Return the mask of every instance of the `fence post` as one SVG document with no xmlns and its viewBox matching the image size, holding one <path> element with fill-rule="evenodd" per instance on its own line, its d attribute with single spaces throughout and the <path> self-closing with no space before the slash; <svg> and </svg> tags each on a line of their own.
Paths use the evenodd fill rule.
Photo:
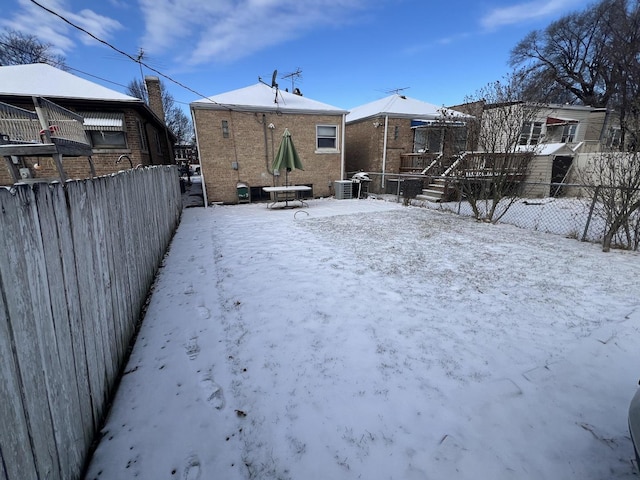
<svg viewBox="0 0 640 480">
<path fill-rule="evenodd" d="M 601 187 L 601 185 L 596 186 L 596 187 L 590 208 L 589 213 L 581 241 L 586 241 L 586 238 L 588 231 L 593 212 Z"/>
</svg>

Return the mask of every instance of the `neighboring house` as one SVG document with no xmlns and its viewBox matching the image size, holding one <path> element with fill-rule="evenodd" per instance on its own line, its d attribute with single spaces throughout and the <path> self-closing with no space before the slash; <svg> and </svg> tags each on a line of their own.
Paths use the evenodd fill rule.
<svg viewBox="0 0 640 480">
<path fill-rule="evenodd" d="M 611 145 L 616 140 L 608 137 L 607 110 L 603 108 L 594 108 L 586 106 L 556 105 L 551 104 L 542 106 L 536 106 L 535 118 L 523 124 L 520 135 L 519 144 L 520 148 L 539 146 L 536 157 L 529 170 L 529 180 L 539 182 L 563 182 L 569 172 L 574 158 L 581 153 L 599 151 L 607 145 Z"/>
<path fill-rule="evenodd" d="M 175 163 L 178 164 L 194 165 L 199 163 L 197 148 L 193 144 L 189 143 L 176 143 L 174 146 Z"/>
<path fill-rule="evenodd" d="M 114 91 L 46 64 L 0 66 L 0 102 L 34 112 L 34 98 L 42 98 L 83 117 L 83 124 L 91 149 L 90 162 L 87 156 L 66 157 L 62 163 L 67 178 L 86 178 L 90 176 L 107 174 L 141 165 L 172 164 L 174 160 L 172 146 L 176 139 L 166 126 L 160 101 L 154 101 L 160 94 L 159 80 L 155 77 L 146 77 L 151 107 L 147 106 L 142 100 Z M 0 185 L 10 185 L 16 182 L 15 172 L 19 171 L 23 179 L 50 180 L 60 178 L 59 172 L 51 158 L 20 155 L 11 157 L 6 168 L 0 169 Z"/>
<path fill-rule="evenodd" d="M 197 141 L 197 145 L 200 161 L 205 202 L 239 203 L 238 184 L 244 185 L 249 188 L 251 202 L 269 198 L 261 188 L 267 186 L 284 185 L 286 172 L 273 172 L 272 163 L 285 130 L 288 129 L 305 170 L 295 170 L 288 174 L 289 184 L 306 185 L 312 187 L 312 197 L 332 196 L 333 181 L 342 180 L 344 173 L 344 159 L 343 134 L 346 111 L 320 102 L 261 83 L 197 101 L 190 104 Z"/>
<path fill-rule="evenodd" d="M 200 175 L 200 168 L 198 154 L 196 146 L 190 143 L 175 143 L 174 148 L 175 162 L 180 168 L 181 175 Z"/>
<path fill-rule="evenodd" d="M 540 185 L 527 188 L 527 194 L 533 196 L 545 196 L 554 195 L 563 190 L 550 184 L 555 183 L 568 183 L 580 180 L 576 178 L 576 167 L 580 162 L 580 158 L 585 158 L 594 153 L 619 146 L 620 138 L 620 130 L 614 117 L 609 114 L 605 108 L 557 104 L 532 105 L 521 102 L 521 109 L 531 109 L 532 115 L 523 115 L 529 119 L 521 124 L 517 148 L 521 150 L 535 150 L 535 156 L 528 169 L 526 181 Z M 502 105 L 485 105 L 482 120 L 482 128 L 491 128 L 491 111 L 495 109 L 506 108 Z"/>
<path fill-rule="evenodd" d="M 419 172 L 428 166 L 434 159 L 444 156 L 452 156 L 466 149 L 467 134 L 466 121 L 471 117 L 460 112 L 410 98 L 404 95 L 394 94 L 370 103 L 353 108 L 346 118 L 346 168 L 348 174 L 363 171 L 375 173 L 392 174 Z"/>
</svg>

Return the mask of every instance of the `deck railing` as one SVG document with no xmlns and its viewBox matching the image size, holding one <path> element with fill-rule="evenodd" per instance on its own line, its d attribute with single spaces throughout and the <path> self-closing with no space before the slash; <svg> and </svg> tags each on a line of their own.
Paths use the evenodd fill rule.
<svg viewBox="0 0 640 480">
<path fill-rule="evenodd" d="M 18 144 L 41 143 L 72 142 L 85 145 L 90 145 L 83 124 L 83 117 L 42 97 L 32 97 L 36 112 L 0 102 L 0 134 L 7 136 L 5 142 Z"/>
<path fill-rule="evenodd" d="M 0 134 L 4 135 L 9 143 L 41 143 L 40 132 L 42 128 L 37 115 L 35 112 L 0 102 Z"/>
<path fill-rule="evenodd" d="M 36 110 L 42 113 L 42 117 L 39 122 L 46 124 L 41 127 L 48 130 L 50 138 L 64 140 L 89 145 L 89 142 L 83 125 L 84 121 L 83 117 L 52 102 L 42 97 L 34 97 L 34 103 Z"/>
</svg>

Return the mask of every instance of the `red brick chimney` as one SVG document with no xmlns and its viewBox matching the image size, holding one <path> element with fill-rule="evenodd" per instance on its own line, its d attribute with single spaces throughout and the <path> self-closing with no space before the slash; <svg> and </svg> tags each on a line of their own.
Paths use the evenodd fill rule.
<svg viewBox="0 0 640 480">
<path fill-rule="evenodd" d="M 162 101 L 162 98 L 159 78 L 154 76 L 145 76 L 145 82 L 147 90 L 148 100 L 150 109 L 165 123 L 165 114 Z"/>
</svg>

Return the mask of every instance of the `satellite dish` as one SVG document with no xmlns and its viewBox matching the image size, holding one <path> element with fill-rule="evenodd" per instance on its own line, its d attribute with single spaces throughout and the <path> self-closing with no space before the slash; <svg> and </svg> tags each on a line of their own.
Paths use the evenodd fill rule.
<svg viewBox="0 0 640 480">
<path fill-rule="evenodd" d="M 271 86 L 277 88 L 278 86 L 277 82 L 276 81 L 277 73 L 277 69 L 273 71 Z"/>
</svg>

